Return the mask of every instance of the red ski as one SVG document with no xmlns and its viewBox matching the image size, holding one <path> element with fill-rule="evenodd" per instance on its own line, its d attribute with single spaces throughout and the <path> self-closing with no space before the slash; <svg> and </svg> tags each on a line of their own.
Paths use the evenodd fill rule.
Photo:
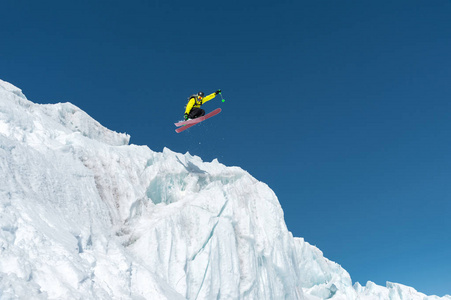
<svg viewBox="0 0 451 300">
<path fill-rule="evenodd" d="M 218 108 L 213 111 L 201 117 L 185 121 L 182 121 L 175 123 L 174 122 L 175 126 L 182 126 L 192 124 L 196 124 L 205 120 L 221 112 L 221 108 Z"/>
<path fill-rule="evenodd" d="M 217 109 L 203 116 L 198 118 L 180 122 L 174 124 L 177 126 L 182 126 L 174 130 L 178 133 L 179 133 L 201 122 L 218 114 L 221 112 L 221 108 L 217 108 Z"/>
<path fill-rule="evenodd" d="M 193 123 L 195 124 L 190 124 L 179 127 L 175 130 L 178 134 L 179 133 L 197 124 L 198 123 Z"/>
</svg>

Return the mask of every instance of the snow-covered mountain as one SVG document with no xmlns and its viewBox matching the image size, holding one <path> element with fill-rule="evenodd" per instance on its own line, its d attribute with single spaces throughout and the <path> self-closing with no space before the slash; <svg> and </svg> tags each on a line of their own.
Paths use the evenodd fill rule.
<svg viewBox="0 0 451 300">
<path fill-rule="evenodd" d="M 294 238 L 285 225 L 283 212 L 275 194 L 269 187 L 238 167 L 226 167 L 217 161 L 203 162 L 199 157 L 176 153 L 166 149 L 160 154 L 144 146 L 129 145 L 129 136 L 106 129 L 80 109 L 69 103 L 42 105 L 29 102 L 20 89 L 0 79 L 0 299 L 316 299 L 451 299 L 451 297 L 427 296 L 400 284 L 388 283 L 385 288 L 370 282 L 363 286 L 357 283 L 353 287 L 350 275 L 339 265 L 325 258 L 320 250 L 300 238 Z"/>
</svg>

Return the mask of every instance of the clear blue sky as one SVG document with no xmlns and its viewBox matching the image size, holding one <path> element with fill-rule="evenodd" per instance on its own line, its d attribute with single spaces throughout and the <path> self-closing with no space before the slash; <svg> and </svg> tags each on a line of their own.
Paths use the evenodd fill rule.
<svg viewBox="0 0 451 300">
<path fill-rule="evenodd" d="M 289 230 L 320 248 L 327 257 L 337 262 L 350 272 L 353 280 L 365 284 L 368 279 L 382 285 L 389 281 L 409 285 L 426 294 L 451 295 L 451 0 L 307 1 L 294 0 L 266 1 L 192 1 L 170 0 L 146 1 L 17 1 L 2 1 L 0 13 L 0 78 L 21 87 L 30 100 L 40 103 L 72 102 L 110 129 L 131 134 L 133 144 L 148 145 L 153 151 L 162 151 L 164 146 L 178 152 L 199 155 L 207 162 L 217 157 L 223 164 L 239 166 L 270 186 L 278 194 Z M 213 100 L 203 107 L 207 112 L 221 106 L 221 115 L 177 135 L 173 123 L 182 118 L 187 96 L 200 90 L 210 93 L 220 88 L 226 101 Z"/>
</svg>

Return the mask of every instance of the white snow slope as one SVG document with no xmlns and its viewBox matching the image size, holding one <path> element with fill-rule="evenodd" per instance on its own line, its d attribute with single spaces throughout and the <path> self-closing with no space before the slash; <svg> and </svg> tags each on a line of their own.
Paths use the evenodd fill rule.
<svg viewBox="0 0 451 300">
<path fill-rule="evenodd" d="M 0 79 L 0 299 L 329 299 L 451 299 L 450 295 L 443 297 L 427 296 L 400 284 L 388 283 L 385 288 L 370 282 L 364 287 L 358 284 L 353 285 L 349 274 L 339 265 L 325 258 L 320 250 L 299 238 L 294 238 L 285 225 L 281 207 L 273 190 L 238 167 L 227 167 L 216 161 L 204 162 L 198 157 L 179 154 L 166 149 L 161 153 L 151 151 L 148 147 L 129 145 L 129 136 L 108 130 L 71 103 L 40 105 L 29 102 L 18 88 Z"/>
</svg>

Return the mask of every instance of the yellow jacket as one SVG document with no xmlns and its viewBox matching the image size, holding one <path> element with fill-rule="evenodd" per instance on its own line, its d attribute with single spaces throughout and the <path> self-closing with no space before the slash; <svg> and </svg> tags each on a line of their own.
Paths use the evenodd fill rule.
<svg viewBox="0 0 451 300">
<path fill-rule="evenodd" d="M 211 100 L 216 97 L 216 93 L 213 93 L 199 100 L 197 95 L 195 98 L 194 96 L 190 99 L 186 107 L 185 114 L 189 114 L 192 108 L 198 108 L 203 104 L 208 101 Z"/>
</svg>

